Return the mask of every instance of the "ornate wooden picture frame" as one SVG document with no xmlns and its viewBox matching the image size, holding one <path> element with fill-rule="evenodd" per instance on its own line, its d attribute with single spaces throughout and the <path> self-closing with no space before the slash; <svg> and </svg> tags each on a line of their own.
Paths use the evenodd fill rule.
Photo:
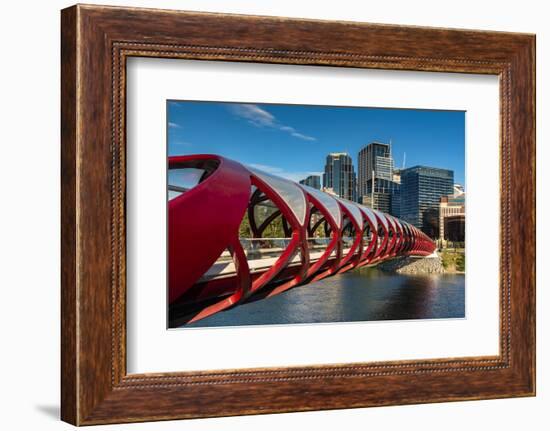
<svg viewBox="0 0 550 431">
<path fill-rule="evenodd" d="M 62 49 L 62 153 L 62 327 L 62 384 L 61 416 L 64 421 L 78 425 L 330 409 L 525 396 L 535 395 L 535 39 L 534 35 L 340 22 L 78 5 L 62 11 L 61 45 Z M 303 65 L 325 65 L 358 68 L 491 74 L 500 77 L 501 216 L 500 221 L 500 355 L 494 356 L 274 368 L 144 374 L 126 373 L 126 274 L 125 245 L 126 137 L 125 132 L 126 60 L 132 56 Z"/>
</svg>

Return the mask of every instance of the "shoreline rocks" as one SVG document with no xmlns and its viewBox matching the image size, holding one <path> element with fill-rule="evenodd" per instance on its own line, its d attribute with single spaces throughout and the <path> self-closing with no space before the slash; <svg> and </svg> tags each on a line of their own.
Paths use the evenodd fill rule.
<svg viewBox="0 0 550 431">
<path fill-rule="evenodd" d="M 386 272 L 392 272 L 400 274 L 414 274 L 418 275 L 425 274 L 440 274 L 449 273 L 443 266 L 441 259 L 438 255 L 437 257 L 416 258 L 412 257 L 402 257 L 396 258 L 378 265 L 379 269 Z"/>
</svg>

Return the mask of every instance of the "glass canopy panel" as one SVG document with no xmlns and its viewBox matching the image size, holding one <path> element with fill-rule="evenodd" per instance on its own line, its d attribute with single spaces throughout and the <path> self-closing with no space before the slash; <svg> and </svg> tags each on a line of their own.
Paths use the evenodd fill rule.
<svg viewBox="0 0 550 431">
<path fill-rule="evenodd" d="M 174 168 L 168 170 L 168 199 L 170 200 L 184 193 L 194 187 L 200 182 L 201 178 L 205 171 L 205 170 L 197 168 Z"/>
<path fill-rule="evenodd" d="M 318 200 L 324 207 L 332 217 L 335 221 L 339 229 L 341 227 L 342 217 L 341 210 L 337 201 L 333 197 L 328 194 L 316 189 L 306 185 L 300 185 L 304 190 Z"/>
<path fill-rule="evenodd" d="M 168 190 L 168 199 L 169 201 L 183 194 L 182 192 L 173 190 Z"/>
<path fill-rule="evenodd" d="M 361 228 L 362 230 L 363 224 L 363 218 L 361 213 L 359 209 L 355 204 L 350 201 L 349 201 L 342 199 L 338 199 L 351 214 Z"/>
<path fill-rule="evenodd" d="M 253 209 L 254 213 L 254 218 L 258 228 L 266 219 L 279 210 L 275 204 L 272 201 L 268 200 L 267 201 L 263 201 L 255 205 Z"/>
<path fill-rule="evenodd" d="M 290 181 L 267 173 L 248 166 L 246 167 L 261 180 L 267 184 L 275 191 L 276 191 L 283 200 L 288 206 L 296 217 L 302 226 L 305 224 L 305 220 L 307 205 L 305 195 L 302 189 L 296 184 Z"/>
<path fill-rule="evenodd" d="M 368 207 L 363 205 L 359 205 L 360 207 L 365 213 L 367 217 L 370 221 L 374 227 L 374 231 L 378 231 L 378 223 L 375 215 L 373 211 Z"/>
<path fill-rule="evenodd" d="M 381 212 L 377 210 L 372 210 L 379 218 L 381 221 L 386 230 L 388 230 L 388 220 L 385 215 Z"/>
</svg>

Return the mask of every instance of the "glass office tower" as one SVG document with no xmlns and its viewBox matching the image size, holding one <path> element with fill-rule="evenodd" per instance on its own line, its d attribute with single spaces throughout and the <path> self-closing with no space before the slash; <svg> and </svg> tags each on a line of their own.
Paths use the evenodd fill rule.
<svg viewBox="0 0 550 431">
<path fill-rule="evenodd" d="M 391 210 L 399 211 L 396 199 L 399 195 L 400 187 L 399 183 L 394 181 L 394 161 L 391 154 L 391 144 L 387 144 L 378 142 L 372 142 L 360 150 L 358 156 L 358 192 L 359 202 L 370 207 L 397 216 L 399 215 Z"/>
<path fill-rule="evenodd" d="M 345 199 L 356 201 L 356 178 L 354 169 L 352 159 L 348 153 L 330 153 L 326 158 L 325 169 L 323 175 L 323 184 L 324 190 Z"/>
<path fill-rule="evenodd" d="M 401 171 L 401 203 L 400 208 L 401 218 L 422 230 L 431 237 L 436 238 L 439 233 L 439 205 L 441 197 L 453 194 L 454 172 L 450 170 L 424 166 L 415 166 Z"/>
</svg>

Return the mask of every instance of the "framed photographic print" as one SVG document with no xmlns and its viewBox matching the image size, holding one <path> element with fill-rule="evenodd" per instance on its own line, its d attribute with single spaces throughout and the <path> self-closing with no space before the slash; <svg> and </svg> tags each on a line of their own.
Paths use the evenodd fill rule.
<svg viewBox="0 0 550 431">
<path fill-rule="evenodd" d="M 534 35 L 80 5 L 62 10 L 62 420 L 80 425 L 526 396 L 535 395 L 535 39 Z"/>
</svg>

